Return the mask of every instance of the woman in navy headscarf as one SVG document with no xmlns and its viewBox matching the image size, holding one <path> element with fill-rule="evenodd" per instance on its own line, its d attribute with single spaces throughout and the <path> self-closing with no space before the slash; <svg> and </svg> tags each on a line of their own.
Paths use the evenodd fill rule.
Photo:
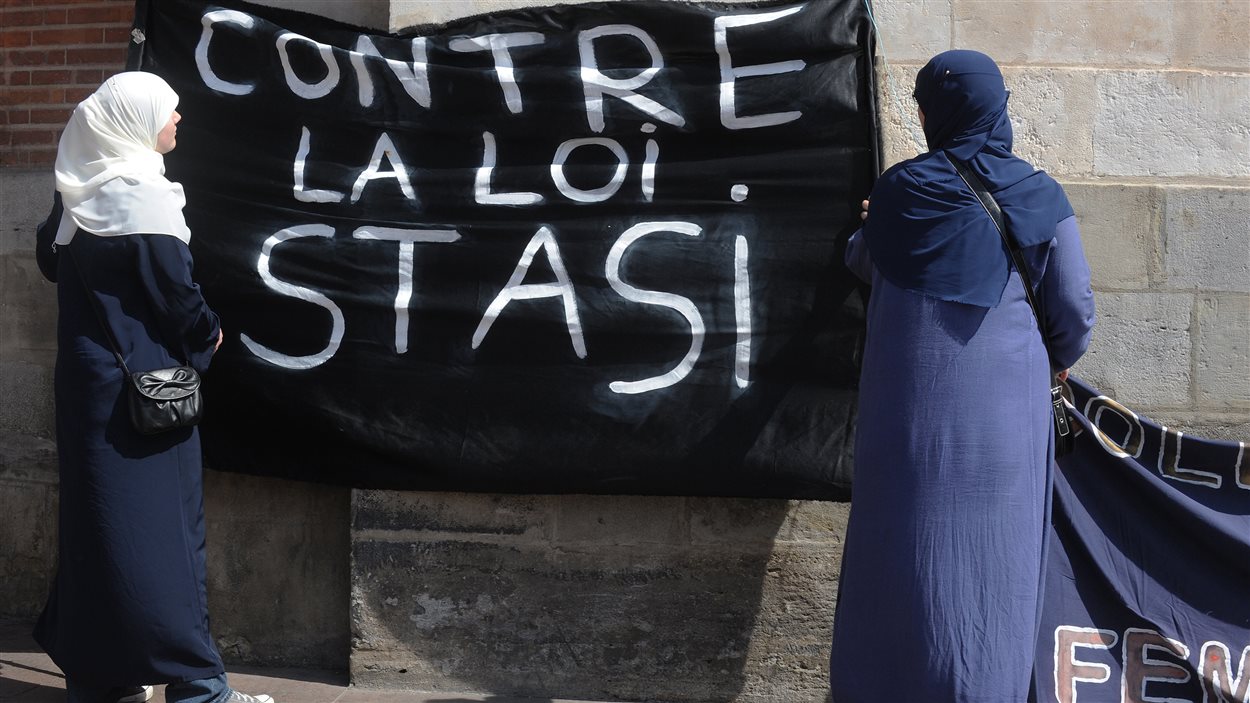
<svg viewBox="0 0 1250 703">
<path fill-rule="evenodd" d="M 973 51 L 949 51 L 935 57 L 917 74 L 915 96 L 930 151 L 890 168 L 875 185 L 863 228 L 851 238 L 846 264 L 872 286 L 861 384 L 853 502 L 843 562 L 831 658 L 831 688 L 836 703 L 891 701 L 1016 703 L 1028 700 L 1038 628 L 1053 454 L 1049 389 L 1052 372 L 1064 373 L 1084 353 L 1094 321 L 1093 294 L 1073 212 L 1061 187 L 1049 176 L 1011 153 L 1012 135 L 1003 76 L 991 58 Z M 1018 241 L 1045 314 L 1046 341 L 992 219 L 952 164 L 957 160 L 977 174 L 1002 208 L 1008 228 Z"/>
</svg>

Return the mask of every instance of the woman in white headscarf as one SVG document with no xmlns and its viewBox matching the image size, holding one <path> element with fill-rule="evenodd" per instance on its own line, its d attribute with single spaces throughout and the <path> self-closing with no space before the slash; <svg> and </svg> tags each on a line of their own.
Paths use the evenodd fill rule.
<svg viewBox="0 0 1250 703">
<path fill-rule="evenodd" d="M 163 79 L 149 73 L 129 72 L 113 76 L 76 108 L 61 137 L 55 169 L 57 196 L 52 214 L 40 229 L 39 263 L 46 277 L 57 282 L 59 310 L 55 386 L 60 485 L 58 574 L 34 636 L 66 675 L 70 703 L 110 703 L 147 700 L 153 683 L 167 683 L 166 701 L 182 703 L 269 702 L 271 698 L 241 695 L 228 687 L 221 658 L 209 634 L 200 444 L 195 427 L 144 436 L 131 427 L 124 398 L 124 374 L 113 352 L 114 342 L 132 372 L 189 364 L 203 374 L 222 338 L 219 322 L 192 279 L 191 237 L 181 211 L 185 201 L 182 187 L 165 179 L 163 155 L 176 146 L 178 96 Z"/>
</svg>

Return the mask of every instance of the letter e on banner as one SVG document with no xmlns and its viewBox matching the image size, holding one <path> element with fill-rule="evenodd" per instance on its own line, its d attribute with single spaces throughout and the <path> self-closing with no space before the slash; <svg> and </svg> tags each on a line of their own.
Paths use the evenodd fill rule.
<svg viewBox="0 0 1250 703">
<path fill-rule="evenodd" d="M 1147 685 L 1152 682 L 1171 683 L 1187 683 L 1191 677 L 1189 671 L 1180 665 L 1152 656 L 1152 652 L 1166 653 L 1183 660 L 1189 655 L 1189 649 L 1184 644 L 1166 637 L 1155 631 L 1137 628 L 1125 630 L 1123 643 L 1122 700 L 1128 703 L 1164 703 L 1165 700 L 1147 695 Z M 1177 699 L 1165 699 L 1170 703 Z"/>
<path fill-rule="evenodd" d="M 738 130 L 778 125 L 797 120 L 803 115 L 799 110 L 742 117 L 738 116 L 736 110 L 735 82 L 739 78 L 754 77 L 799 71 L 807 66 L 803 60 L 797 60 L 746 66 L 734 66 L 728 45 L 727 29 L 748 26 L 774 21 L 802 11 L 807 5 L 782 10 L 755 14 L 718 16 L 714 21 L 714 42 L 720 65 L 720 108 L 721 122 L 726 128 Z"/>
</svg>

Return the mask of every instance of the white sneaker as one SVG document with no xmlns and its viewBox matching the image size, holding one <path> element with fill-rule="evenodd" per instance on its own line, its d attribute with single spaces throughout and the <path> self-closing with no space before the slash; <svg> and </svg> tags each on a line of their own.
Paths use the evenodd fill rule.
<svg viewBox="0 0 1250 703">
<path fill-rule="evenodd" d="M 145 703 L 151 699 L 154 695 L 154 686 L 147 685 L 125 689 L 122 696 L 116 699 L 116 703 Z"/>
<path fill-rule="evenodd" d="M 274 703 L 274 699 L 268 695 L 263 695 L 254 696 L 242 693 L 238 691 L 231 689 L 230 693 L 227 698 L 223 700 L 223 703 Z"/>
</svg>

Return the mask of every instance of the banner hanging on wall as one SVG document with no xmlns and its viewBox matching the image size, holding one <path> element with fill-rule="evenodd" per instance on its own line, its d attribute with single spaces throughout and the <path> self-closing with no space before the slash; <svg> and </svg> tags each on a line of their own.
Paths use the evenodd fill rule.
<svg viewBox="0 0 1250 703">
<path fill-rule="evenodd" d="M 310 15 L 229 1 L 165 0 L 140 4 L 132 66 L 164 76 L 181 96 L 179 146 L 167 159 L 171 179 L 184 184 L 198 277 L 228 336 L 206 382 L 205 448 L 215 468 L 373 487 L 545 493 L 615 493 L 840 498 L 849 475 L 862 321 L 853 278 L 841 265 L 843 245 L 878 169 L 868 19 L 859 0 L 709 5 L 624 1 L 500 12 L 396 34 L 377 33 Z"/>
<path fill-rule="evenodd" d="M 1207 440 L 1159 425 L 1074 379 L 1078 434 L 1075 452 L 1059 460 L 1044 590 L 1045 599 L 1034 673 L 1038 700 L 1060 703 L 1110 703 L 1159 701 L 1205 703 L 1249 703 L 1250 695 L 1250 469 L 1243 442 Z"/>
</svg>

